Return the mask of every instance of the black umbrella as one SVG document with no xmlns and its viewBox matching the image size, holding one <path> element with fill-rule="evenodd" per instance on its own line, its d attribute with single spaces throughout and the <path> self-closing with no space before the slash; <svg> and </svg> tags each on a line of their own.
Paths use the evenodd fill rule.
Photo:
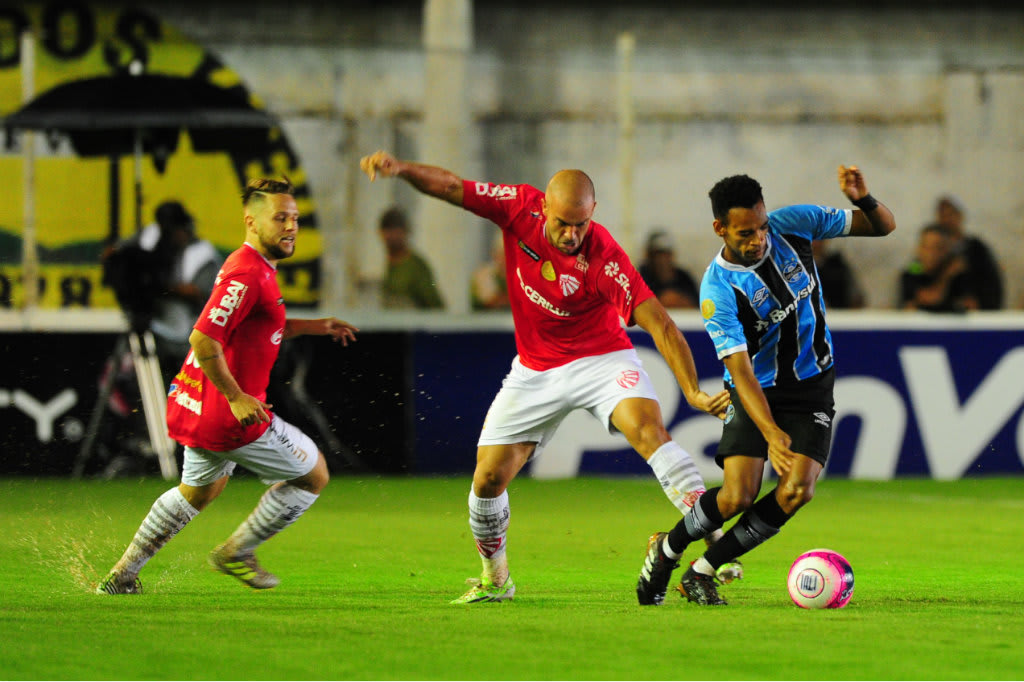
<svg viewBox="0 0 1024 682">
<path fill-rule="evenodd" d="M 268 132 L 279 123 L 267 112 L 253 106 L 244 87 L 221 88 L 204 79 L 150 74 L 134 75 L 120 74 L 72 81 L 47 90 L 4 119 L 6 129 L 24 129 L 66 135 L 76 153 L 83 156 L 110 156 L 114 164 L 117 157 L 132 154 L 135 160 L 136 229 L 141 228 L 141 162 L 143 154 L 151 154 L 159 173 L 165 168 L 168 157 L 175 151 L 181 130 L 188 132 L 195 151 L 223 151 L 231 154 L 237 169 L 248 160 L 264 156 L 270 142 Z M 117 198 L 116 173 L 112 172 L 112 196 L 115 207 Z M 112 210 L 111 238 L 117 238 L 117 220 Z"/>
</svg>

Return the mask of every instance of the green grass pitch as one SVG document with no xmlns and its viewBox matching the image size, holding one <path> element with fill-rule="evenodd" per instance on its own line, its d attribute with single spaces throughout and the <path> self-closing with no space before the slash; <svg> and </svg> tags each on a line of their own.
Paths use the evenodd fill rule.
<svg viewBox="0 0 1024 682">
<path fill-rule="evenodd" d="M 649 532 L 670 527 L 677 516 L 653 479 L 584 478 L 560 481 L 515 480 L 510 488 L 512 516 L 508 555 L 519 592 L 512 603 L 470 606 L 448 605 L 480 567 L 465 517 L 469 478 L 336 477 L 309 514 L 260 549 L 261 562 L 283 579 L 274 591 L 256 592 L 205 567 L 206 554 L 245 517 L 263 490 L 258 480 L 241 477 L 151 561 L 142 573 L 145 595 L 112 597 L 92 595 L 91 588 L 122 551 L 155 498 L 171 484 L 157 479 L 90 481 L 0 479 L 0 679 L 669 679 L 1024 679 L 1024 573 L 1020 552 L 1024 530 L 1024 480 L 1017 478 L 875 482 L 822 479 L 815 499 L 774 539 L 744 557 L 746 579 L 723 588 L 729 607 L 696 607 L 671 592 L 663 607 L 637 607 L 634 589 Z M 801 611 L 790 602 L 784 585 L 790 562 L 804 550 L 824 546 L 843 552 L 853 566 L 857 584 L 851 605 L 835 611 Z"/>
</svg>

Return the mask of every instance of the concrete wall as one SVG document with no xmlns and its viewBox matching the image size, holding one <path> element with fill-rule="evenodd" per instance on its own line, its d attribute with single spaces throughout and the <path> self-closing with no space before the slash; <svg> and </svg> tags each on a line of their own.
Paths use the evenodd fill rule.
<svg viewBox="0 0 1024 682">
<path fill-rule="evenodd" d="M 567 166 L 585 168 L 596 181 L 599 205 L 595 219 L 609 226 L 636 258 L 646 229 L 661 224 L 676 231 L 683 264 L 698 276 L 720 244 L 711 231 L 707 189 L 723 175 L 745 171 L 762 181 L 769 207 L 800 202 L 847 205 L 834 179 L 837 164 L 857 164 L 864 170 L 871 190 L 896 212 L 900 230 L 889 239 L 840 242 L 837 246 L 858 269 L 872 308 L 891 306 L 899 269 L 912 254 L 918 228 L 931 218 L 935 197 L 952 191 L 966 203 L 968 230 L 983 234 L 1004 265 L 1011 306 L 1023 295 L 1024 251 L 1002 247 L 1019 242 L 1024 204 L 1015 171 L 1024 143 L 1024 10 L 992 10 L 981 4 L 930 8 L 754 9 L 737 2 L 683 9 L 675 3 L 630 3 L 628 8 L 569 1 L 554 7 L 539 3 L 473 3 L 467 86 L 466 166 L 452 169 L 467 177 L 542 185 L 554 171 Z M 403 204 L 413 214 L 417 243 L 432 256 L 450 302 L 466 292 L 469 273 L 477 261 L 462 254 L 485 256 L 490 228 L 462 229 L 481 222 L 458 211 L 425 211 L 422 200 L 400 182 L 368 184 L 357 172 L 358 157 L 382 147 L 420 161 L 432 130 L 423 124 L 427 69 L 423 41 L 424 6 L 418 2 L 351 2 L 323 8 L 303 0 L 282 4 L 256 0 L 244 4 L 150 3 L 150 8 L 223 58 L 284 122 L 310 176 L 326 233 L 324 308 L 342 312 L 374 307 L 373 283 L 382 270 L 383 252 L 376 235 L 376 217 L 391 201 Z M 628 82 L 636 125 L 632 138 L 635 169 L 622 181 L 623 138 L 617 122 L 620 63 L 615 41 L 627 30 L 636 38 Z M 464 249 L 449 250 L 453 235 L 466 235 Z"/>
</svg>

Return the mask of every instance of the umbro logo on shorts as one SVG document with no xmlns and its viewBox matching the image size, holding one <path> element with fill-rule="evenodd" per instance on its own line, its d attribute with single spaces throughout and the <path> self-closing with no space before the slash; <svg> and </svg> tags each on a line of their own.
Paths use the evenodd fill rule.
<svg viewBox="0 0 1024 682">
<path fill-rule="evenodd" d="M 817 423 L 823 426 L 828 427 L 831 421 L 829 415 L 823 412 L 817 412 L 813 414 L 815 423 Z"/>
</svg>

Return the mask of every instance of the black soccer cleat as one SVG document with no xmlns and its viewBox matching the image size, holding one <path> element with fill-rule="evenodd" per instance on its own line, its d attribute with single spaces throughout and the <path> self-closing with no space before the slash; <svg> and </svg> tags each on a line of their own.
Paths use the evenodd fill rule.
<svg viewBox="0 0 1024 682">
<path fill-rule="evenodd" d="M 688 601 L 703 605 L 727 605 L 727 602 L 718 595 L 714 577 L 696 572 L 691 565 L 683 575 L 680 583 L 676 588 Z"/>
<path fill-rule="evenodd" d="M 662 550 L 663 542 L 668 534 L 664 532 L 658 532 L 649 537 L 645 560 L 637 584 L 636 589 L 639 605 L 661 605 L 664 601 L 673 570 L 679 565 L 678 561 L 667 558 Z"/>
</svg>

